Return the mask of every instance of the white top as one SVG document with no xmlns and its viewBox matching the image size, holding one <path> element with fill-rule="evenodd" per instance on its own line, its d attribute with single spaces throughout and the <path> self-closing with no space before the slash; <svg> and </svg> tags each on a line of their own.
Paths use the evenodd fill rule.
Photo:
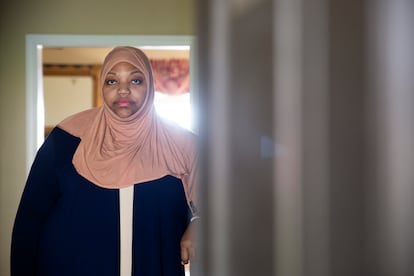
<svg viewBox="0 0 414 276">
<path fill-rule="evenodd" d="M 120 199 L 120 276 L 132 276 L 132 243 L 133 221 L 133 205 L 134 189 L 134 185 L 128 187 L 120 189 L 119 195 Z"/>
</svg>

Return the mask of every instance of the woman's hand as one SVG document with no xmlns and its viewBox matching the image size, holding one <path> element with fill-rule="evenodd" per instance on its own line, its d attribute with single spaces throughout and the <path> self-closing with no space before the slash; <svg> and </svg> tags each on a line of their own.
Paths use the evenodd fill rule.
<svg viewBox="0 0 414 276">
<path fill-rule="evenodd" d="M 195 256 L 196 246 L 195 238 L 196 230 L 196 221 L 192 221 L 188 226 L 182 237 L 180 245 L 181 245 L 181 262 L 183 265 L 188 264 L 190 260 L 193 260 Z"/>
</svg>

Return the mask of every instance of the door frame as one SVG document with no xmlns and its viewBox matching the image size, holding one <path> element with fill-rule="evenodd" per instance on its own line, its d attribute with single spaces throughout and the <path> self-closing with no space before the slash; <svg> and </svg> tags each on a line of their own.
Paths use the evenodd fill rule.
<svg viewBox="0 0 414 276">
<path fill-rule="evenodd" d="M 196 114 L 198 96 L 196 86 L 197 81 L 196 66 L 196 45 L 194 36 L 182 35 L 76 35 L 54 34 L 27 34 L 26 37 L 26 172 L 28 173 L 37 151 L 44 140 L 44 116 L 42 59 L 42 47 L 112 47 L 120 45 L 129 45 L 138 47 L 145 46 L 161 47 L 186 46 L 190 46 L 190 80 L 191 102 L 193 114 Z"/>
</svg>

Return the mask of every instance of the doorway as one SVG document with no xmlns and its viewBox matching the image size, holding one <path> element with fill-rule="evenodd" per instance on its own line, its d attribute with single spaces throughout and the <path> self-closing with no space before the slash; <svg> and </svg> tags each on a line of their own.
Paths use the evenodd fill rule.
<svg viewBox="0 0 414 276">
<path fill-rule="evenodd" d="M 195 115 L 197 94 L 195 90 L 196 76 L 195 55 L 196 57 L 195 41 L 193 36 L 149 36 L 132 35 L 128 36 L 118 35 L 37 35 L 29 34 L 26 38 L 26 118 L 27 122 L 26 127 L 26 171 L 28 172 L 38 149 L 44 140 L 45 130 L 45 108 L 44 97 L 43 74 L 43 49 L 47 48 L 64 49 L 85 48 L 108 49 L 118 45 L 129 45 L 147 49 L 154 49 L 163 50 L 183 48 L 189 49 L 190 79 L 189 85 L 191 93 L 190 102 L 190 110 L 191 114 Z M 197 127 L 193 125 L 191 127 L 194 131 Z M 160 105 L 164 105 L 161 100 Z"/>
</svg>

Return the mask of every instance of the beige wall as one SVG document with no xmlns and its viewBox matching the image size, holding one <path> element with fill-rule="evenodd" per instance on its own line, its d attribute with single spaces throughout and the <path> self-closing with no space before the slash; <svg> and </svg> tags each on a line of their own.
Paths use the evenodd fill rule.
<svg viewBox="0 0 414 276">
<path fill-rule="evenodd" d="M 94 106 L 93 97 L 94 99 L 93 81 L 92 77 L 84 76 L 46 76 L 43 78 L 44 98 L 44 111 L 45 116 L 44 120 L 45 126 L 55 126 L 63 119 L 71 115 L 86 109 L 92 108 Z"/>
<path fill-rule="evenodd" d="M 194 31 L 194 5 L 192 0 L 171 0 L 167 1 L 155 0 L 119 0 L 115 2 L 106 0 L 80 0 L 64 1 L 42 0 L 35 1 L 14 0 L 3 6 L 0 12 L 0 106 L 0 244 L 0 275 L 4 276 L 9 275 L 9 256 L 12 225 L 26 177 L 25 160 L 26 149 L 25 134 L 26 124 L 25 69 L 25 34 L 112 34 L 135 35 L 192 35 Z"/>
</svg>

